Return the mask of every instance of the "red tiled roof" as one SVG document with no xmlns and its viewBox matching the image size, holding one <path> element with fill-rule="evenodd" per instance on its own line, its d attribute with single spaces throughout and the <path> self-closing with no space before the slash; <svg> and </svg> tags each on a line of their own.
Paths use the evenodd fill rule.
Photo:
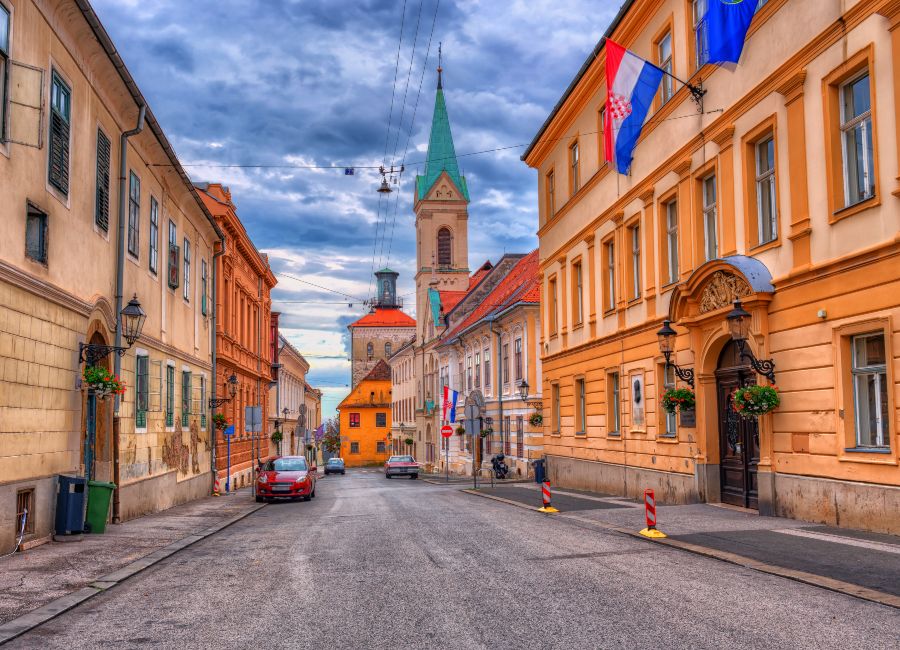
<svg viewBox="0 0 900 650">
<path fill-rule="evenodd" d="M 472 275 L 469 279 L 468 291 L 476 286 L 493 267 L 489 260 L 488 260 L 472 274 Z"/>
<path fill-rule="evenodd" d="M 452 310 L 468 293 L 468 291 L 451 291 L 439 291 L 440 298 L 442 309 L 445 314 Z"/>
<path fill-rule="evenodd" d="M 379 360 L 370 372 L 364 377 L 363 381 L 368 380 L 391 380 L 391 370 L 388 364 L 383 360 Z"/>
<path fill-rule="evenodd" d="M 519 260 L 516 264 L 503 279 L 481 302 L 466 319 L 445 336 L 444 340 L 449 340 L 462 331 L 494 312 L 502 310 L 518 302 L 539 303 L 541 287 L 539 277 L 539 251 L 536 249 Z"/>
<path fill-rule="evenodd" d="M 380 308 L 376 308 L 374 312 L 367 314 L 347 327 L 415 327 L 416 321 L 399 309 Z"/>
</svg>

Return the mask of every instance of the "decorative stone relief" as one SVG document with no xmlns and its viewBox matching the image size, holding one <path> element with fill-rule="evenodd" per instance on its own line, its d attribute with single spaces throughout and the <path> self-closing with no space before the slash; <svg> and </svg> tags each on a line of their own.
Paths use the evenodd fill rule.
<svg viewBox="0 0 900 650">
<path fill-rule="evenodd" d="M 736 300 L 750 295 L 752 291 L 747 282 L 734 274 L 723 271 L 717 271 L 711 277 L 703 289 L 700 300 L 699 310 L 701 314 L 716 310 L 730 305 Z"/>
</svg>

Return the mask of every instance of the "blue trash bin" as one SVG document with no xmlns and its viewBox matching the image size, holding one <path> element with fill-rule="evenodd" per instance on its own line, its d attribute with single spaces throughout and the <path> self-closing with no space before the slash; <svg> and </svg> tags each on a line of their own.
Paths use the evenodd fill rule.
<svg viewBox="0 0 900 650">
<path fill-rule="evenodd" d="M 534 470 L 535 482 L 540 484 L 544 482 L 545 478 L 545 459 L 539 459 L 534 461 Z"/>
<path fill-rule="evenodd" d="M 57 535 L 81 534 L 84 528 L 84 516 L 86 480 L 82 477 L 75 477 L 60 475 L 58 479 L 58 487 L 55 520 L 55 531 Z"/>
</svg>

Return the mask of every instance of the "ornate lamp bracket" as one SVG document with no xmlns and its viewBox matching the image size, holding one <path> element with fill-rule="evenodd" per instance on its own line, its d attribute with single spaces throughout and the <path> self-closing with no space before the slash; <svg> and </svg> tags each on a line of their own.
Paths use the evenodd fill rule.
<svg viewBox="0 0 900 650">
<path fill-rule="evenodd" d="M 97 344 L 91 344 L 79 343 L 79 361 L 86 363 L 88 366 L 92 366 L 103 359 L 111 353 L 116 352 L 119 356 L 123 356 L 129 348 L 103 345 Z"/>
<path fill-rule="evenodd" d="M 208 404 L 210 409 L 216 409 L 221 406 L 231 401 L 234 399 L 229 397 L 227 398 L 223 398 L 209 399 Z"/>
<path fill-rule="evenodd" d="M 744 340 L 736 340 L 738 346 L 741 358 L 747 360 L 755 372 L 767 378 L 771 384 L 775 384 L 775 364 L 773 360 L 769 359 L 757 359 L 749 348 L 747 348 Z"/>
<path fill-rule="evenodd" d="M 666 365 L 672 367 L 676 376 L 681 380 L 690 385 L 692 389 L 695 387 L 695 374 L 693 368 L 682 367 L 675 364 L 670 361 L 671 352 L 664 353 L 666 361 Z"/>
</svg>

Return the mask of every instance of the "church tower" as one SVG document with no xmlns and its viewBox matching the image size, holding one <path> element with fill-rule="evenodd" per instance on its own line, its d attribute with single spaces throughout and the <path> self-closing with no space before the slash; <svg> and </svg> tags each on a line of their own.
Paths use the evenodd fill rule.
<svg viewBox="0 0 900 650">
<path fill-rule="evenodd" d="M 417 272 L 415 277 L 418 321 L 417 339 L 421 342 L 425 339 L 426 315 L 429 308 L 428 292 L 430 288 L 440 291 L 464 291 L 468 290 L 469 276 L 467 230 L 469 196 L 465 177 L 461 175 L 456 156 L 442 85 L 442 69 L 439 63 L 436 95 L 427 155 L 423 174 L 416 176 L 414 204 L 417 245 Z"/>
</svg>

